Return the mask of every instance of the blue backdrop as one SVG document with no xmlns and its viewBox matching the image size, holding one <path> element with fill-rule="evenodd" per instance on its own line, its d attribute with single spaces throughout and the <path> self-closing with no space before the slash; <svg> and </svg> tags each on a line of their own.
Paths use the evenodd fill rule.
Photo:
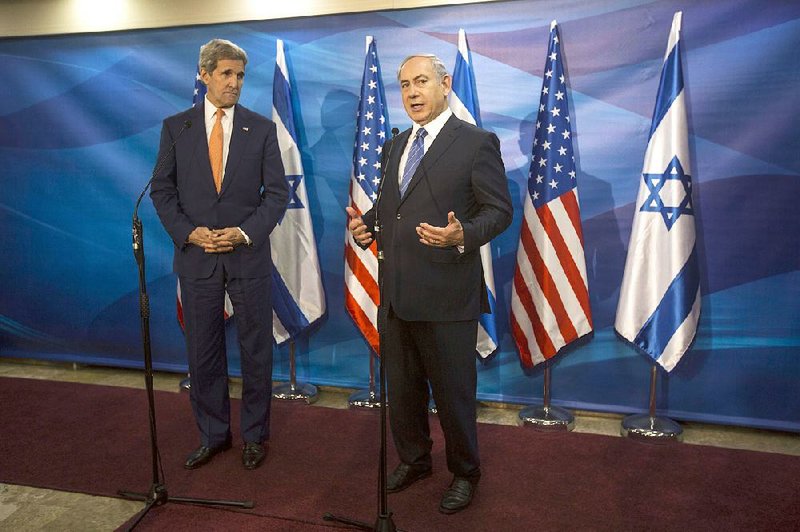
<svg viewBox="0 0 800 532">
<path fill-rule="evenodd" d="M 513 225 L 492 243 L 499 313 L 500 351 L 479 367 L 479 398 L 527 404 L 542 395 L 542 370 L 522 371 L 508 329 L 509 300 L 532 135 L 551 19 L 559 20 L 570 97 L 595 333 L 593 340 L 560 356 L 553 368 L 553 404 L 615 412 L 643 411 L 647 404 L 649 361 L 615 338 L 613 324 L 646 141 L 672 14 L 684 10 L 683 44 L 704 309 L 695 346 L 670 375 L 659 374 L 658 409 L 675 418 L 800 430 L 800 241 L 800 216 L 795 205 L 800 194 L 800 2 L 753 0 L 705 1 L 522 1 L 114 33 L 0 40 L 0 147 L 2 290 L 0 294 L 0 355 L 137 367 L 142 365 L 137 275 L 131 249 L 130 224 L 133 203 L 152 172 L 162 118 L 190 106 L 198 47 L 212 37 L 228 38 L 243 46 L 250 55 L 242 104 L 270 116 L 276 38 L 284 39 L 299 110 L 299 133 L 329 312 L 310 338 L 298 344 L 298 378 L 318 384 L 364 387 L 368 380 L 368 349 L 343 309 L 343 242 L 357 99 L 367 34 L 377 37 L 392 125 L 408 127 L 394 76 L 396 66 L 409 52 L 435 52 L 451 67 L 456 60 L 458 27 L 467 30 L 474 61 L 484 126 L 499 135 L 516 212 Z M 186 367 L 182 335 L 175 316 L 175 279 L 171 272 L 172 245 L 147 199 L 140 212 L 145 230 L 155 367 L 183 372 Z M 276 351 L 275 377 L 288 378 L 287 352 Z M 230 342 L 231 366 L 238 372 L 238 349 Z"/>
</svg>

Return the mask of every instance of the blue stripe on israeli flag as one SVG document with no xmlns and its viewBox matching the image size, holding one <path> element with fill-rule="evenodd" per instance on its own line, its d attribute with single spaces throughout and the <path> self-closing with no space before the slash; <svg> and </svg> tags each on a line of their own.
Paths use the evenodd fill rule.
<svg viewBox="0 0 800 532">
<path fill-rule="evenodd" d="M 687 118 L 679 42 L 680 38 L 681 11 L 674 16 L 653 116 L 650 136 L 645 156 L 615 323 L 615 328 L 619 335 L 658 363 L 670 372 L 690 347 L 696 335 L 701 303 L 694 211 L 692 200 L 692 185 Z"/>
<path fill-rule="evenodd" d="M 326 306 L 312 222 L 309 211 L 305 177 L 299 147 L 291 94 L 290 80 L 282 41 L 278 39 L 273 89 L 273 109 L 272 116 L 277 128 L 278 141 L 287 181 L 290 189 L 290 200 L 285 215 L 270 235 L 271 255 L 274 267 L 272 276 L 273 334 L 278 344 L 291 340 L 306 330 L 324 315 Z"/>
<path fill-rule="evenodd" d="M 481 127 L 480 112 L 471 55 L 464 29 L 459 29 L 458 52 L 452 78 L 452 89 L 448 97 L 450 107 L 454 114 L 460 119 Z M 497 349 L 498 343 L 498 338 L 495 320 L 496 310 L 495 289 L 490 244 L 486 243 L 480 250 L 485 284 L 487 289 L 491 313 L 480 315 L 476 348 L 481 357 L 487 357 Z"/>
</svg>

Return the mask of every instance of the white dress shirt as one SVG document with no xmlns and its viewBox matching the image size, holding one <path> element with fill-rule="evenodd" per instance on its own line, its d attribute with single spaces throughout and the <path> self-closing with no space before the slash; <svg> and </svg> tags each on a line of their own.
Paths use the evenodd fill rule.
<svg viewBox="0 0 800 532">
<path fill-rule="evenodd" d="M 235 106 L 227 108 L 223 108 L 224 114 L 221 120 L 223 133 L 222 174 L 221 181 L 224 181 L 225 171 L 228 155 L 232 131 L 235 110 Z M 205 99 L 205 121 L 207 140 L 210 140 L 211 133 L 216 122 L 216 114 L 218 108 L 211 103 L 206 94 Z"/>
<path fill-rule="evenodd" d="M 221 182 L 225 182 L 224 181 L 230 142 L 232 134 L 235 106 L 227 108 L 222 108 L 224 114 L 221 120 L 223 135 L 222 172 Z M 217 107 L 210 102 L 206 93 L 205 100 L 205 121 L 207 140 L 210 140 L 211 135 L 216 119 Z M 251 245 L 252 242 L 248 235 L 239 227 L 237 228 L 245 239 L 247 245 Z"/>
<path fill-rule="evenodd" d="M 423 140 L 424 149 L 423 153 L 426 153 L 437 136 L 440 132 L 444 125 L 453 113 L 448 107 L 433 120 L 424 126 L 413 123 L 411 133 L 400 160 L 398 172 L 398 184 L 401 183 L 410 149 L 418 131 L 422 127 L 426 130 L 427 134 Z"/>
</svg>

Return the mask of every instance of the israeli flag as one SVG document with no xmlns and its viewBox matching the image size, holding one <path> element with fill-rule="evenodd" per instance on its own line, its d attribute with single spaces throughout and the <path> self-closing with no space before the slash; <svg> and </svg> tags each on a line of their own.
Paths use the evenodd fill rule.
<svg viewBox="0 0 800 532">
<path fill-rule="evenodd" d="M 482 128 L 474 73 L 472 67 L 472 60 L 466 36 L 465 30 L 459 29 L 458 52 L 452 78 L 452 89 L 448 97 L 449 105 L 453 113 L 460 119 Z M 498 345 L 498 336 L 495 322 L 496 308 L 495 288 L 490 244 L 487 243 L 480 248 L 484 279 L 488 294 L 491 314 L 481 314 L 479 322 L 476 349 L 481 357 L 486 358 L 496 350 Z"/>
<path fill-rule="evenodd" d="M 688 131 L 680 48 L 681 11 L 674 16 L 660 81 L 640 183 L 615 325 L 618 334 L 657 362 L 667 371 L 671 371 L 691 345 L 695 337 L 701 306 L 695 224 L 695 212 L 693 208 L 691 171 L 688 143 Z"/>
<path fill-rule="evenodd" d="M 276 123 L 279 146 L 288 184 L 290 189 L 290 200 L 285 215 L 270 235 L 273 268 L 272 281 L 273 331 L 275 340 L 279 345 L 293 339 L 324 315 L 326 306 L 317 251 L 309 208 L 305 179 L 295 125 L 288 71 L 285 58 L 282 40 L 278 40 L 275 70 L 273 84 L 273 104 L 272 119 Z"/>
</svg>

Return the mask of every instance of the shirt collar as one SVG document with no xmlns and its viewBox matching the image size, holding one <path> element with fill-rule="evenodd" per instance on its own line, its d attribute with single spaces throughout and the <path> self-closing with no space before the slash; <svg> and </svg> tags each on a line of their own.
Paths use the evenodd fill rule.
<svg viewBox="0 0 800 532">
<path fill-rule="evenodd" d="M 418 131 L 422 126 L 426 131 L 428 136 L 431 140 L 435 139 L 445 124 L 453 114 L 448 106 L 446 109 L 430 122 L 423 126 L 413 122 L 412 129 L 411 138 L 414 138 Z"/>
<path fill-rule="evenodd" d="M 205 115 L 205 119 L 206 123 L 215 120 L 215 115 L 218 108 L 211 103 L 206 93 L 205 100 L 204 109 Z M 223 111 L 228 118 L 233 118 L 234 106 L 227 108 L 223 108 Z"/>
</svg>

